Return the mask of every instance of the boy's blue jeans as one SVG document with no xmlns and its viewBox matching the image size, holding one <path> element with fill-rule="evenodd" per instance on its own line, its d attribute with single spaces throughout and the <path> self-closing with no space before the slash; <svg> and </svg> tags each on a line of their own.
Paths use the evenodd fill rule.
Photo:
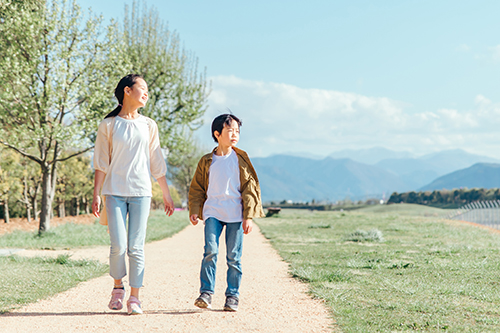
<svg viewBox="0 0 500 333">
<path fill-rule="evenodd" d="M 201 267 L 200 278 L 201 284 L 200 293 L 205 292 L 213 295 L 215 287 L 216 267 L 220 236 L 225 225 L 227 234 L 225 235 L 227 256 L 226 256 L 228 268 L 227 273 L 227 288 L 225 292 L 225 296 L 239 296 L 239 288 L 241 283 L 242 273 L 241 264 L 243 233 L 242 222 L 228 223 L 222 222 L 215 218 L 210 217 L 206 220 L 204 229 L 205 239 L 204 254 Z"/>
<path fill-rule="evenodd" d="M 128 254 L 129 260 L 129 286 L 136 288 L 140 288 L 143 284 L 144 271 L 145 263 L 144 250 L 147 222 L 150 209 L 151 197 L 133 197 L 107 196 L 106 201 L 106 205 L 111 246 L 110 251 L 110 274 L 113 279 L 121 279 L 127 275 L 126 268 L 126 254 Z M 129 214 L 128 226 L 126 221 L 127 213 Z"/>
</svg>

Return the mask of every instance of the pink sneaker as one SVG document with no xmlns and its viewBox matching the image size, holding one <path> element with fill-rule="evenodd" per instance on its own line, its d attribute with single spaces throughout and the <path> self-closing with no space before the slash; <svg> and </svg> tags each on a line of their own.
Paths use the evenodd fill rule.
<svg viewBox="0 0 500 333">
<path fill-rule="evenodd" d="M 123 307 L 123 301 L 125 297 L 125 290 L 123 289 L 118 289 L 114 288 L 112 292 L 112 296 L 108 306 L 111 310 L 121 310 Z"/>
<path fill-rule="evenodd" d="M 130 296 L 129 300 L 127 302 L 127 310 L 129 315 L 134 315 L 143 314 L 143 312 L 141 308 L 141 302 L 134 296 Z"/>
</svg>

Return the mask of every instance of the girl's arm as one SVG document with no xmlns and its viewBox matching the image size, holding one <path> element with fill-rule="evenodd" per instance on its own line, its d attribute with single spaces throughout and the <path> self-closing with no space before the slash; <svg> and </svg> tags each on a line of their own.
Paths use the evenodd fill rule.
<svg viewBox="0 0 500 333">
<path fill-rule="evenodd" d="M 100 217 L 100 209 L 101 199 L 99 195 L 106 174 L 100 170 L 96 170 L 95 172 L 94 189 L 93 197 L 92 210 L 93 215 L 97 217 Z"/>
<path fill-rule="evenodd" d="M 170 194 L 167 182 L 165 176 L 164 176 L 157 179 L 158 183 L 159 184 L 163 194 L 163 199 L 165 207 L 165 211 L 167 216 L 171 216 L 173 214 L 174 210 L 174 204 Z"/>
</svg>

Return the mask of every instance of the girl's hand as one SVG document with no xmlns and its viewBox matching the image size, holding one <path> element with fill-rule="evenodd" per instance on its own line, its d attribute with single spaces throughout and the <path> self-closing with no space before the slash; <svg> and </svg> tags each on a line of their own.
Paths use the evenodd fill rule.
<svg viewBox="0 0 500 333">
<path fill-rule="evenodd" d="M 195 226 L 196 225 L 197 225 L 199 220 L 198 219 L 198 215 L 196 214 L 194 214 L 190 216 L 190 220 L 191 224 Z"/>
<path fill-rule="evenodd" d="M 174 210 L 174 204 L 172 199 L 170 195 L 168 194 L 164 194 L 163 197 L 164 204 L 165 208 L 165 211 L 167 216 L 171 216 L 173 214 Z"/>
<path fill-rule="evenodd" d="M 99 218 L 100 216 L 100 209 L 101 199 L 99 195 L 96 196 L 95 195 L 93 200 L 92 207 L 92 212 L 95 217 Z"/>
<path fill-rule="evenodd" d="M 252 219 L 247 219 L 249 220 L 243 220 L 243 225 L 242 225 L 244 233 L 244 234 L 248 234 L 252 231 L 253 227 L 253 223 Z"/>
</svg>

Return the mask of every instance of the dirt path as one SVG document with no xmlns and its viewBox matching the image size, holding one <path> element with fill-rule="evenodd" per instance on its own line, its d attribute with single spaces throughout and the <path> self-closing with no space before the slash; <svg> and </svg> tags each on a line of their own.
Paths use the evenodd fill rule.
<svg viewBox="0 0 500 333">
<path fill-rule="evenodd" d="M 234 314 L 222 311 L 225 286 L 225 247 L 222 239 L 218 265 L 216 289 L 213 301 L 213 310 L 202 310 L 195 307 L 192 302 L 198 296 L 199 282 L 199 271 L 203 248 L 203 226 L 190 226 L 171 238 L 148 244 L 146 248 L 146 269 L 144 287 L 140 290 L 145 314 L 140 316 L 128 316 L 124 311 L 114 312 L 107 308 L 112 282 L 108 275 L 82 283 L 76 287 L 53 297 L 0 316 L 0 332 L 173 332 L 332 332 L 332 322 L 323 303 L 306 296 L 307 286 L 289 277 L 288 268 L 256 227 L 250 235 L 245 236 L 243 255 L 243 278 L 240 294 L 240 310 Z M 100 247 L 95 249 L 74 252 L 72 258 L 91 257 L 107 262 L 108 247 Z M 24 251 L 18 254 L 29 255 L 35 254 Z"/>
</svg>

